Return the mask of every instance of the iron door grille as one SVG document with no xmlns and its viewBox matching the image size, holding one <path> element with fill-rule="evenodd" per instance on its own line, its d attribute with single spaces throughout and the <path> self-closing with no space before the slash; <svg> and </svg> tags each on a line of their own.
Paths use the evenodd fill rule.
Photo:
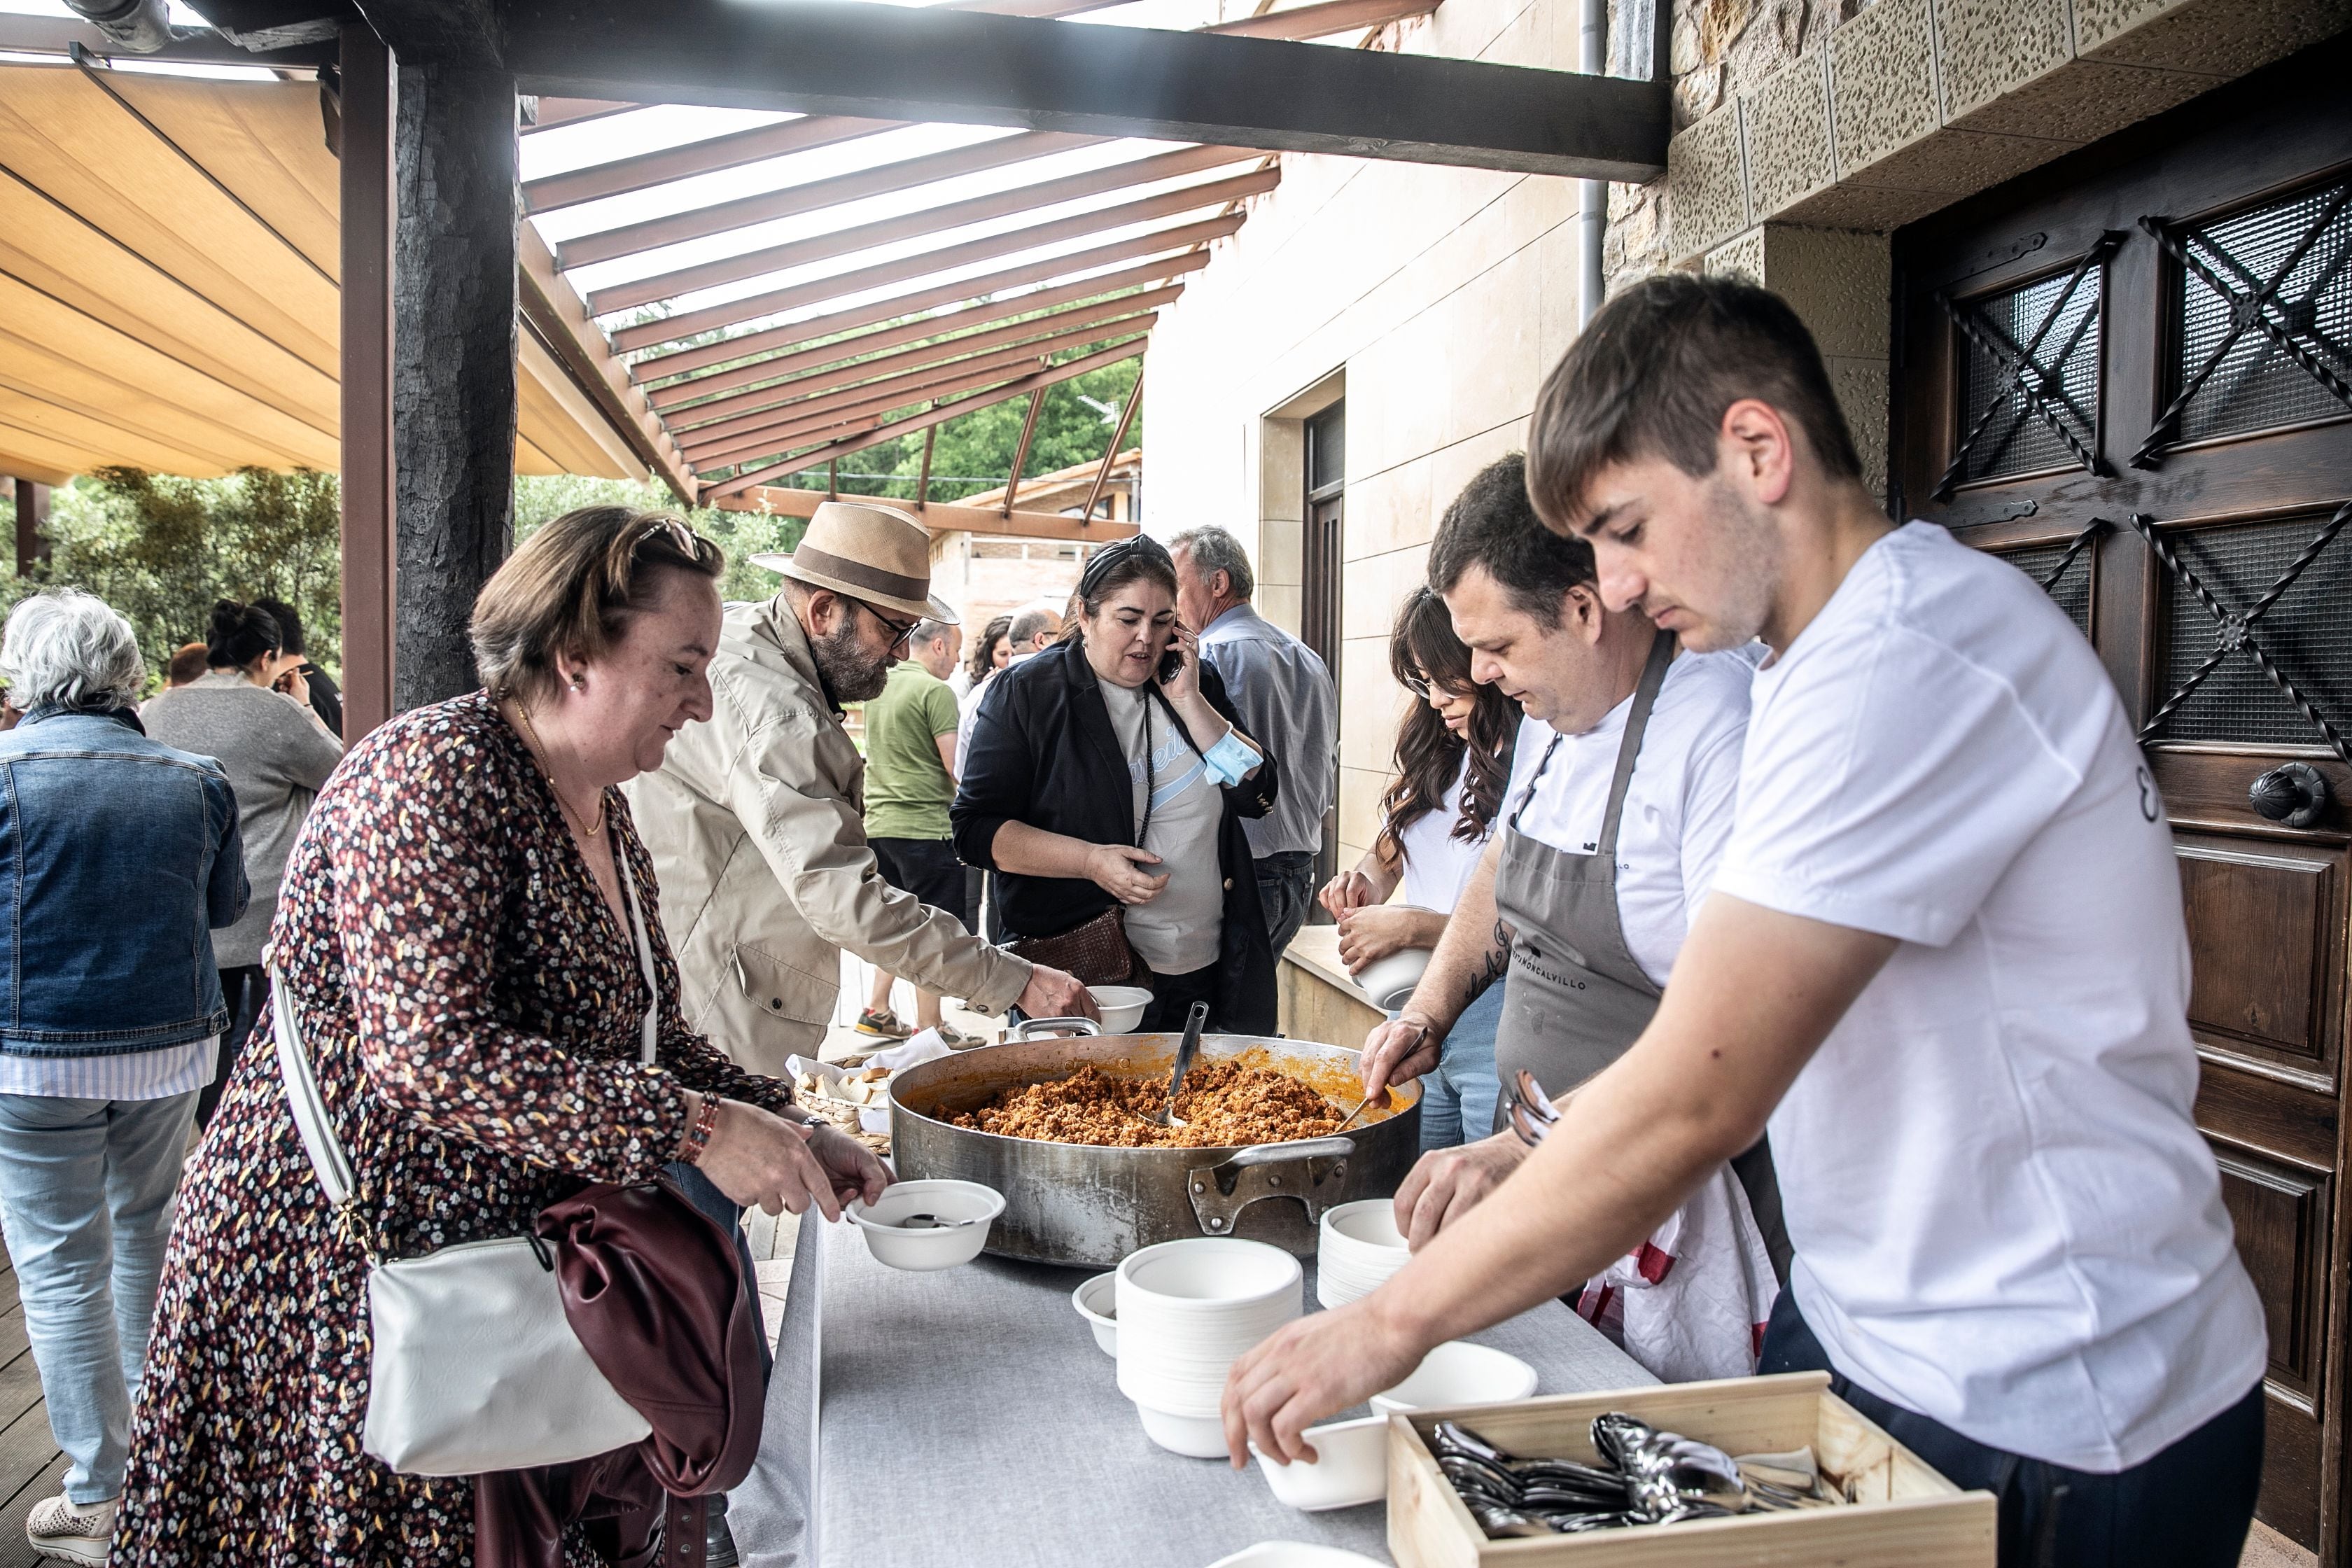
<svg viewBox="0 0 2352 1568">
<path fill-rule="evenodd" d="M 2168 532 L 2164 542 L 2231 616 L 2223 621 L 2175 574 L 2168 574 L 2161 622 L 2165 642 L 2158 663 L 2157 694 L 2160 709 L 2218 652 L 2215 668 L 2150 729 L 2149 739 L 2270 746 L 2328 744 L 2333 741 L 2261 667 L 2249 640 L 2247 613 L 2315 542 L 2315 525 L 2328 520 L 2326 511 L 2278 521 Z M 2340 673 L 2352 668 L 2352 542 L 2330 541 L 2251 627 L 2287 683 L 2339 734 L 2352 730 L 2352 693 L 2346 690 Z"/>
<path fill-rule="evenodd" d="M 1947 303 L 1957 331 L 1958 413 L 1961 420 L 1953 463 L 1943 487 L 2074 468 L 2093 468 L 2099 443 L 2104 246 L 2076 267 L 1977 300 Z"/>
<path fill-rule="evenodd" d="M 2087 639 L 2092 637 L 2092 612 L 2095 556 L 2095 549 L 2071 542 L 2063 541 L 2001 552 L 2000 557 L 2037 582 Z"/>
</svg>

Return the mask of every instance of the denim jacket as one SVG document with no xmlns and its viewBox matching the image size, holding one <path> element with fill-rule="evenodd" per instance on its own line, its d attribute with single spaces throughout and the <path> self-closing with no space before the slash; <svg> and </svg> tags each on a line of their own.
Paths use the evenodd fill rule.
<svg viewBox="0 0 2352 1568">
<path fill-rule="evenodd" d="M 249 898 L 234 794 L 219 763 L 148 739 L 134 714 L 64 709 L 37 707 L 0 738 L 0 1052 L 20 1056 L 96 1056 L 163 1049 L 221 1033 L 227 1026 L 210 933 L 241 917 Z"/>
</svg>

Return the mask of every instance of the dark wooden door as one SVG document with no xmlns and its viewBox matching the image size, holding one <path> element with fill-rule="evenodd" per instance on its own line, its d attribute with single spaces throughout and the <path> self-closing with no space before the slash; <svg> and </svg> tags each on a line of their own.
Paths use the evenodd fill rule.
<svg viewBox="0 0 2352 1568">
<path fill-rule="evenodd" d="M 2263 1519 L 2334 1564 L 2349 1564 L 2344 1398 L 2352 1221 L 2343 1197 L 2347 890 L 2352 889 L 2352 100 L 2315 57 L 2290 61 L 1897 235 L 1893 485 L 1898 507 L 2010 559 L 2042 582 L 2096 647 L 2136 718 L 2175 831 L 2195 970 L 2190 1013 L 2203 1068 L 2197 1115 L 2219 1158 L 2240 1247 L 2267 1310 L 2271 1346 Z M 2084 889 L 2082 920 L 2104 919 L 2097 889 Z"/>
<path fill-rule="evenodd" d="M 1345 404 L 1339 402 L 1307 420 L 1302 552 L 1302 640 L 1322 658 L 1336 685 L 1341 674 L 1342 584 L 1344 565 Z M 1318 888 L 1336 874 L 1338 855 L 1337 795 L 1327 812 L 1314 872 Z M 1329 917 L 1318 903 L 1310 906 L 1311 923 L 1328 923 Z"/>
</svg>

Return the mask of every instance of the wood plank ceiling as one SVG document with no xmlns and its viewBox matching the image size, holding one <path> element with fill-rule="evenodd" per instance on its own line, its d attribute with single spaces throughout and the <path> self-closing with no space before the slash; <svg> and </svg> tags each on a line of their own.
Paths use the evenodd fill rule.
<svg viewBox="0 0 2352 1568">
<path fill-rule="evenodd" d="M 113 463 L 194 476 L 216 476 L 243 466 L 339 468 L 339 178 L 312 80 L 204 79 L 114 70 L 58 61 L 0 64 L 0 472 L 51 483 Z M 517 465 L 525 473 L 644 477 L 647 433 L 630 438 L 533 331 L 519 333 L 520 409 Z"/>
<path fill-rule="evenodd" d="M 665 110 L 646 110 L 637 136 L 621 128 L 630 107 L 599 100 L 542 99 L 524 163 L 563 165 L 523 184 L 525 208 L 699 479 L 702 500 L 724 502 L 1010 398 L 1040 398 L 1047 387 L 1144 353 L 1158 311 L 1176 300 L 1215 242 L 1241 228 L 1249 201 L 1279 184 L 1279 157 L 1245 149 L 809 114 L 733 127 L 677 144 L 646 148 Z M 1438 0 L 1312 0 L 1196 31 L 1377 45 L 1391 24 L 1432 11 Z M 1114 0 L 950 0 L 950 8 L 1052 17 L 1102 8 Z M 567 137 L 615 152 L 593 162 L 533 157 Z"/>
</svg>

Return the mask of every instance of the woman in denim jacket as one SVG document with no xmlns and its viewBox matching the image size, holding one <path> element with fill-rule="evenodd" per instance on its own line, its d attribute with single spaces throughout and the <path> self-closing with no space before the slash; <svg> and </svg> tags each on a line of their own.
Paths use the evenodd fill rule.
<svg viewBox="0 0 2352 1568">
<path fill-rule="evenodd" d="M 213 1075 L 215 1037 L 226 1025 L 210 933 L 240 919 L 248 900 L 236 799 L 219 763 L 149 740 L 132 709 L 145 673 L 131 626 L 96 597 L 68 590 L 34 595 L 8 616 L 0 657 L 23 720 L 0 737 L 0 969 L 9 1005 L 0 1022 L 0 1215 L 54 1436 L 68 1462 L 62 1495 L 37 1503 L 26 1521 L 28 1542 L 45 1556 L 104 1563 L 124 1475 L 131 1410 L 144 1363 L 173 1194 L 198 1092 Z"/>
</svg>

